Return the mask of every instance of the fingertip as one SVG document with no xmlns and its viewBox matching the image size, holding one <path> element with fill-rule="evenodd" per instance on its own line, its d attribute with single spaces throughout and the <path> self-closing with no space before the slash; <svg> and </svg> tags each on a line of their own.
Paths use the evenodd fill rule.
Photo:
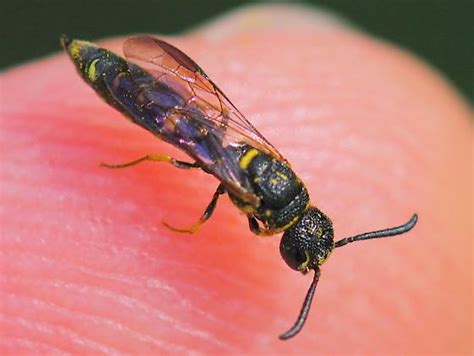
<svg viewBox="0 0 474 356">
<path fill-rule="evenodd" d="M 301 31 L 318 29 L 323 30 L 339 29 L 352 27 L 352 24 L 341 16 L 322 8 L 310 5 L 296 4 L 258 4 L 256 5 L 247 5 L 231 11 L 207 22 L 191 30 L 190 32 L 208 39 L 220 40 L 231 37 L 243 36 L 249 33 L 256 33 L 270 31 L 280 32 L 283 31 Z"/>
<path fill-rule="evenodd" d="M 297 343 L 285 346 L 291 351 L 314 348 L 327 353 L 357 349 L 385 351 L 393 344 L 403 350 L 413 350 L 413 342 L 421 330 L 444 321 L 451 341 L 464 319 L 455 305 L 445 309 L 442 300 L 451 294 L 463 297 L 449 275 L 465 252 L 448 248 L 465 230 L 446 228 L 447 217 L 441 207 L 468 206 L 458 203 L 469 174 L 448 175 L 452 170 L 451 157 L 461 157 L 467 145 L 450 145 L 444 132 L 471 131 L 459 122 L 459 98 L 447 89 L 444 82 L 391 47 L 380 46 L 362 36 L 313 36 L 305 30 L 314 25 L 315 19 L 287 22 L 296 31 L 283 35 L 281 30 L 287 6 L 265 11 L 243 14 L 216 24 L 222 29 L 203 28 L 205 36 L 230 36 L 247 39 L 236 48 L 235 42 L 202 46 L 193 34 L 178 40 L 198 63 L 217 75 L 212 76 L 236 105 L 290 160 L 311 191 L 314 201 L 333 213 L 340 232 L 352 232 L 399 222 L 394 215 L 404 216 L 414 206 L 434 228 L 413 230 L 413 245 L 402 240 L 362 246 L 326 265 L 317 303 Z M 112 335 L 109 342 L 125 339 L 155 350 L 179 340 L 194 340 L 196 349 L 226 349 L 215 340 L 228 342 L 235 350 L 281 351 L 276 335 L 293 319 L 306 287 L 302 277 L 284 269 L 277 252 L 277 241 L 250 240 L 245 220 L 225 198 L 213 218 L 193 241 L 158 227 L 160 215 L 174 223 L 192 223 L 205 206 L 213 191 L 214 178 L 151 164 L 128 171 L 106 172 L 97 170 L 94 163 L 102 159 L 126 159 L 155 150 L 175 150 L 134 127 L 108 108 L 76 77 L 72 66 L 58 68 L 56 61 L 35 66 L 21 78 L 12 72 L 9 108 L 22 109 L 9 117 L 9 183 L 21 196 L 10 195 L 10 231 L 34 235 L 38 248 L 36 263 L 52 274 L 78 283 L 64 299 L 59 287 L 54 301 L 79 304 L 94 316 L 107 312 L 112 321 L 104 320 L 102 331 L 118 320 L 127 327 L 133 324 L 145 334 Z M 446 277 L 445 291 L 432 292 L 425 281 L 438 281 L 434 276 Z M 57 257 L 69 253 L 51 269 L 42 257 L 50 255 L 54 245 Z M 431 329 L 435 338 L 430 344 L 447 347 L 438 329 Z M 78 328 L 85 324 L 80 315 L 64 321 Z M 459 185 L 459 194 L 443 195 L 446 186 Z M 79 265 L 61 276 L 57 271 L 67 263 Z M 20 251 L 33 242 L 25 237 L 14 249 Z M 47 284 L 42 289 L 24 288 L 30 293 L 47 293 Z M 26 215 L 43 227 L 23 224 Z M 30 265 L 24 265 L 30 279 L 37 277 Z M 107 43 L 120 50 L 122 38 Z M 80 288 L 83 281 L 101 288 Z M 446 268 L 439 272 L 438 261 L 445 261 Z M 84 300 L 94 302 L 101 299 L 92 309 Z M 121 294 L 104 295 L 111 288 Z M 423 300 L 418 310 L 411 302 Z M 42 226 L 57 223 L 52 231 Z M 40 194 L 35 190 L 39 184 L 45 190 Z M 33 76 L 37 81 L 25 87 Z M 426 248 L 420 249 L 420 238 Z"/>
</svg>

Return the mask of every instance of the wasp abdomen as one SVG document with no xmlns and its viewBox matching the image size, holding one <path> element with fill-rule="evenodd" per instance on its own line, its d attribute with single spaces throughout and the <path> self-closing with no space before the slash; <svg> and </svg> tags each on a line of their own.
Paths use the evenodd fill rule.
<svg viewBox="0 0 474 356">
<path fill-rule="evenodd" d="M 191 150 L 199 155 L 206 164 L 213 164 L 217 161 L 217 157 L 208 146 L 208 141 L 212 138 L 207 134 L 208 129 L 197 120 L 192 121 L 183 113 L 175 109 L 184 106 L 186 101 L 166 83 L 158 81 L 149 73 L 138 66 L 127 62 L 111 53 L 108 53 L 92 61 L 87 72 L 94 72 L 93 84 L 98 90 L 99 94 L 111 105 L 126 115 L 131 121 L 148 130 L 158 135 L 164 140 L 174 144 L 178 141 L 183 150 Z M 194 112 L 193 116 L 203 115 L 199 112 Z"/>
</svg>

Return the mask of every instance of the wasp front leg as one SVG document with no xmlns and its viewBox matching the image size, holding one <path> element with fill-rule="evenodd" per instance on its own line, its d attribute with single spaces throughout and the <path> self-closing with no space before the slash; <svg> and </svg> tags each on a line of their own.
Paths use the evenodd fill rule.
<svg viewBox="0 0 474 356">
<path fill-rule="evenodd" d="M 275 234 L 277 230 L 271 229 L 262 229 L 259 224 L 257 219 L 255 217 L 251 216 L 246 216 L 248 217 L 249 227 L 251 231 L 255 234 L 259 236 L 270 236 Z"/>
<path fill-rule="evenodd" d="M 167 155 L 150 154 L 127 163 L 119 164 L 113 164 L 103 163 L 99 164 L 103 167 L 115 169 L 118 168 L 123 168 L 130 167 L 145 161 L 167 162 L 178 168 L 184 169 L 201 168 L 196 162 L 192 163 L 177 160 Z"/>
<path fill-rule="evenodd" d="M 201 226 L 211 217 L 216 207 L 219 196 L 226 192 L 224 187 L 221 183 L 215 192 L 211 201 L 202 215 L 191 227 L 187 228 L 176 228 L 170 225 L 165 222 L 162 223 L 170 229 L 176 232 L 187 233 L 193 234 L 198 231 Z"/>
</svg>

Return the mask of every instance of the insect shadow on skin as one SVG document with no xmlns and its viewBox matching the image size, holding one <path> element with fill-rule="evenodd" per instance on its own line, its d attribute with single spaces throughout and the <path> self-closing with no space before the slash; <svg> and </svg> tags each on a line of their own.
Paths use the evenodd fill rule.
<svg viewBox="0 0 474 356">
<path fill-rule="evenodd" d="M 247 215 L 250 230 L 261 237 L 283 233 L 280 245 L 280 254 L 289 267 L 304 274 L 314 270 L 314 276 L 296 322 L 288 331 L 280 335 L 281 340 L 289 339 L 300 332 L 307 318 L 320 276 L 320 267 L 335 249 L 356 241 L 400 235 L 410 231 L 418 221 L 415 213 L 406 224 L 395 227 L 366 233 L 334 241 L 334 232 L 331 220 L 316 207 L 311 204 L 307 189 L 292 169 L 289 162 L 258 131 L 230 101 L 193 60 L 174 46 L 157 38 L 146 36 L 131 37 L 124 42 L 125 59 L 108 50 L 86 41 L 72 40 L 63 35 L 61 42 L 82 78 L 109 104 L 130 120 L 165 141 L 184 151 L 194 161 L 190 162 L 177 160 L 167 155 L 151 154 L 123 164 L 101 164 L 108 168 L 126 168 L 146 161 L 167 162 L 180 169 L 199 169 L 216 177 L 220 182 L 209 204 L 199 219 L 190 228 L 178 228 L 165 224 L 172 230 L 185 233 L 194 233 L 212 216 L 220 196 L 227 193 L 233 203 Z"/>
</svg>

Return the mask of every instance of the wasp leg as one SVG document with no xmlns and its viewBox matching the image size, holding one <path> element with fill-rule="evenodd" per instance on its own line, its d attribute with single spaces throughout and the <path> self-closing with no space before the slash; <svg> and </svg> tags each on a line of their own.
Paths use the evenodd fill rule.
<svg viewBox="0 0 474 356">
<path fill-rule="evenodd" d="M 116 169 L 114 168 L 124 168 L 132 166 L 140 163 L 146 161 L 159 161 L 171 163 L 173 165 L 178 168 L 186 169 L 197 168 L 201 168 L 196 162 L 192 163 L 177 160 L 171 157 L 166 155 L 161 155 L 151 154 L 137 159 L 133 161 L 121 164 L 111 164 L 103 163 L 99 164 L 103 167 Z"/>
<path fill-rule="evenodd" d="M 216 207 L 219 196 L 225 193 L 225 188 L 221 183 L 215 192 L 211 201 L 202 215 L 190 228 L 176 228 L 170 225 L 165 222 L 162 223 L 170 229 L 176 232 L 187 233 L 193 234 L 198 231 L 202 224 L 208 220 L 212 215 Z"/>
<path fill-rule="evenodd" d="M 249 227 L 251 231 L 255 234 L 259 236 L 270 236 L 274 234 L 275 234 L 275 230 L 271 229 L 263 229 L 259 226 L 258 221 L 256 218 L 251 216 L 246 216 L 248 217 Z"/>
</svg>

